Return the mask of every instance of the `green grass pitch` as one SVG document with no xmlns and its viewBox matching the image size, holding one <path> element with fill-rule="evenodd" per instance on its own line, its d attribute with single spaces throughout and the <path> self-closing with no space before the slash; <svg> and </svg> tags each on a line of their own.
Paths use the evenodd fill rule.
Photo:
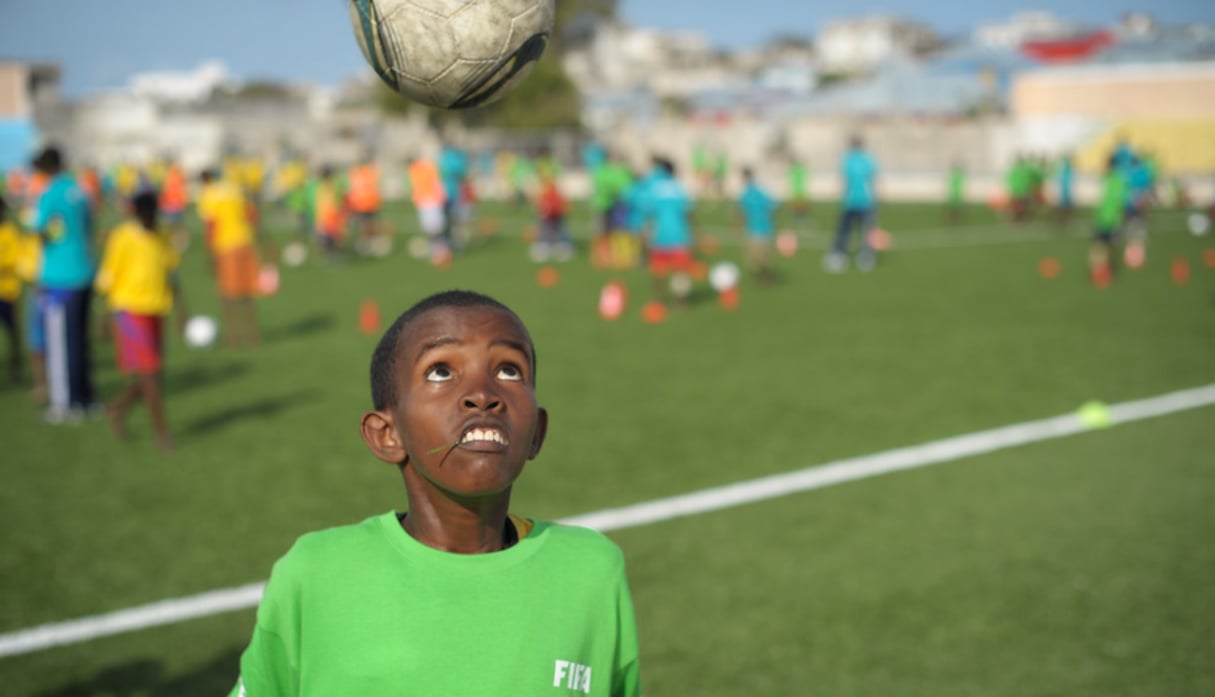
<svg viewBox="0 0 1215 697">
<path fill-rule="evenodd" d="M 389 258 L 282 269 L 282 291 L 259 303 L 265 344 L 258 350 L 190 350 L 173 338 L 166 363 L 167 411 L 180 450 L 167 458 L 157 452 L 144 411 L 132 412 L 132 442 L 116 444 L 100 420 L 73 427 L 44 425 L 21 389 L 0 390 L 4 487 L 0 487 L 0 632 L 263 580 L 297 535 L 404 506 L 399 476 L 365 451 L 356 426 L 368 404 L 367 365 L 376 338 L 358 331 L 359 305 L 377 300 L 385 323 L 423 294 L 450 287 L 480 289 L 513 306 L 530 326 L 539 354 L 538 395 L 552 415 L 548 443 L 516 486 L 513 511 L 551 520 L 1075 410 L 1086 400 L 1123 401 L 1215 382 L 1215 271 L 1202 263 L 1213 238 L 1189 235 L 1182 211 L 1155 211 L 1146 266 L 1097 291 L 1086 281 L 1086 221 L 1064 230 L 1045 220 L 1014 227 L 974 208 L 965 223 L 945 224 L 935 205 L 891 205 L 881 213 L 896 242 L 873 273 L 824 274 L 818 264 L 836 211 L 820 204 L 795 257 L 778 259 L 781 282 L 763 287 L 744 276 L 739 309 L 723 311 L 707 286 L 659 326 L 642 323 L 639 309 L 650 290 L 645 273 L 592 270 L 584 256 L 563 266 L 557 287 L 540 288 L 520 237 L 528 212 L 485 203 L 503 225 L 443 272 L 408 257 L 401 243 Z M 626 552 L 640 627 L 648 695 L 1195 695 L 1215 693 L 1215 408 L 1205 408 L 707 514 L 610 533 Z M 254 616 L 246 610 L 0 660 L 5 695 L 221 695 L 232 685 Z M 186 258 L 183 276 L 192 310 L 216 315 L 216 299 L 197 246 Z M 704 204 L 697 224 L 727 241 L 714 259 L 741 260 L 732 214 L 722 205 Z M 615 323 L 597 317 L 598 290 L 613 278 L 629 285 L 630 309 Z M 119 389 L 110 345 L 98 345 L 96 378 L 103 397 Z M 389 210 L 403 236 L 416 230 L 411 208 Z M 1179 286 L 1169 276 L 1174 257 L 1189 261 L 1190 281 Z M 1059 278 L 1041 279 L 1037 263 L 1047 255 L 1061 261 Z"/>
</svg>

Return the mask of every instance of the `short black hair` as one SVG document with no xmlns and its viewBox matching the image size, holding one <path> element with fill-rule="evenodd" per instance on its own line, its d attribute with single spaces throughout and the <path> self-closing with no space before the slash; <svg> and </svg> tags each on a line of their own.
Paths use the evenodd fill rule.
<svg viewBox="0 0 1215 697">
<path fill-rule="evenodd" d="M 59 148 L 53 145 L 49 145 L 40 151 L 33 161 L 34 168 L 38 171 L 52 176 L 62 171 L 64 166 L 64 158 Z"/>
<path fill-rule="evenodd" d="M 381 338 L 373 352 L 370 367 L 370 379 L 373 408 L 377 410 L 387 409 L 395 405 L 397 400 L 396 385 L 397 355 L 400 336 L 409 325 L 429 311 L 440 308 L 463 308 L 486 307 L 501 310 L 513 316 L 526 331 L 525 325 L 513 310 L 499 301 L 484 294 L 466 290 L 447 290 L 426 297 L 401 314 L 392 324 Z M 536 351 L 529 334 L 528 339 L 531 350 L 531 375 L 534 384 L 536 365 Z"/>
<path fill-rule="evenodd" d="M 662 156 L 655 156 L 653 159 L 653 164 L 667 175 L 674 176 L 676 171 L 673 161 L 666 157 Z"/>
<path fill-rule="evenodd" d="M 152 231 L 156 229 L 159 206 L 158 196 L 153 190 L 143 190 L 134 195 L 131 201 L 134 214 L 142 226 L 147 230 Z"/>
</svg>

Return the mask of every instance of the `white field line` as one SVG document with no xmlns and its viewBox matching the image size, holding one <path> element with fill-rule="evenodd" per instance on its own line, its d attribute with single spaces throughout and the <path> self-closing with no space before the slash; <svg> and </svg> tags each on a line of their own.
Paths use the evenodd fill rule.
<svg viewBox="0 0 1215 697">
<path fill-rule="evenodd" d="M 1034 221 L 1023 224 L 998 223 L 960 227 L 933 227 L 904 230 L 896 234 L 892 251 L 953 248 L 1074 238 L 1083 238 L 1085 234 L 1072 229 L 1058 230 L 1049 223 Z M 832 242 L 835 234 L 834 229 L 816 227 L 794 231 L 806 249 L 827 249 Z M 733 227 L 694 225 L 695 233 L 715 235 L 722 246 L 742 246 L 744 241 L 740 226 Z M 573 239 L 590 239 L 595 233 L 595 223 L 576 218 L 566 222 L 569 232 Z M 530 218 L 513 215 L 506 215 L 498 218 L 521 230 L 535 222 Z M 521 236 L 520 232 L 509 236 Z"/>
<path fill-rule="evenodd" d="M 1090 430 L 1075 413 L 1012 425 L 872 454 L 658 500 L 570 517 L 557 522 L 607 531 L 634 527 L 728 508 L 899 471 L 919 468 L 1026 444 L 1068 436 Z M 265 583 L 252 584 L 153 603 L 132 608 L 0 634 L 0 657 L 18 655 L 118 634 L 257 606 Z M 1215 404 L 1215 384 L 1109 406 L 1111 424 L 1126 423 Z"/>
</svg>

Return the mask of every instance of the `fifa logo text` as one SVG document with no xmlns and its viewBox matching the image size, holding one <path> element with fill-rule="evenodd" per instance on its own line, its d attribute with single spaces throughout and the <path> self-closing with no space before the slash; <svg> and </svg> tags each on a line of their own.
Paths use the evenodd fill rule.
<svg viewBox="0 0 1215 697">
<path fill-rule="evenodd" d="M 579 691 L 585 694 L 590 694 L 591 684 L 591 667 L 563 660 L 556 660 L 553 687 L 564 687 L 571 690 Z"/>
</svg>

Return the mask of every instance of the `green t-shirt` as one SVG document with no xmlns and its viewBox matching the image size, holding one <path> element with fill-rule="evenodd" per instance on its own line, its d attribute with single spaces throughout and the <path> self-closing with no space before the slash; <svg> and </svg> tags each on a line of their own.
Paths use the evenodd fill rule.
<svg viewBox="0 0 1215 697">
<path fill-rule="evenodd" d="M 789 166 L 787 171 L 790 195 L 792 199 L 800 201 L 807 198 L 808 169 L 805 165 L 799 162 L 795 162 Z"/>
<path fill-rule="evenodd" d="M 421 544 L 401 528 L 395 513 L 390 512 L 355 524 L 304 535 L 275 566 L 258 610 L 253 639 L 241 658 L 241 677 L 231 697 L 412 695 L 473 697 L 590 695 L 632 697 L 640 695 L 638 647 L 633 610 L 620 549 L 603 535 L 593 530 L 537 521 L 529 534 L 510 548 L 496 553 L 467 555 L 444 552 Z"/>
<path fill-rule="evenodd" d="M 628 169 L 619 163 L 608 163 L 596 169 L 592 174 L 592 189 L 590 203 L 592 211 L 601 213 L 611 208 L 616 202 L 621 200 L 632 183 L 632 177 Z"/>
<path fill-rule="evenodd" d="M 1121 225 L 1124 213 L 1128 187 L 1125 178 L 1117 172 L 1109 172 L 1103 177 L 1101 194 L 1094 211 L 1095 225 L 1099 230 L 1108 231 L 1113 231 Z"/>
<path fill-rule="evenodd" d="M 951 204 L 961 204 L 963 197 L 963 193 L 965 186 L 965 175 L 964 170 L 957 168 L 951 168 L 949 172 L 947 185 L 948 191 L 948 199 Z"/>
</svg>

